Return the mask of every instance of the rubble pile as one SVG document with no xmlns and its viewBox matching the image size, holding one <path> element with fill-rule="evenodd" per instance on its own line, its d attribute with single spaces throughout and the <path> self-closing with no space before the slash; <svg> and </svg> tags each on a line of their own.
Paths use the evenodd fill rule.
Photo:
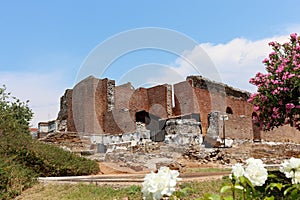
<svg viewBox="0 0 300 200">
<path fill-rule="evenodd" d="M 56 133 L 51 133 L 46 136 L 47 137 L 41 138 L 40 137 L 39 141 L 52 144 L 66 148 L 70 149 L 72 152 L 76 152 L 89 149 L 90 147 L 90 140 L 83 137 L 80 137 L 78 133 L 72 132 L 54 132 Z"/>
<path fill-rule="evenodd" d="M 137 172 L 141 171 L 154 170 L 158 169 L 162 166 L 167 166 L 179 169 L 181 170 L 185 161 L 191 162 L 200 165 L 210 165 L 212 164 L 230 166 L 237 163 L 245 163 L 246 160 L 251 157 L 262 159 L 265 164 L 273 165 L 274 164 L 279 164 L 293 156 L 298 158 L 300 150 L 300 144 L 286 143 L 262 142 L 257 143 L 247 140 L 229 140 L 225 141 L 225 147 L 221 146 L 214 148 L 207 148 L 197 142 L 192 142 L 186 145 L 180 145 L 176 142 L 168 142 L 168 139 L 164 142 L 154 142 L 148 139 L 129 140 L 128 142 L 111 143 L 104 146 L 108 149 L 103 152 L 98 152 L 91 149 L 98 149 L 92 145 L 100 145 L 91 143 L 90 139 L 81 136 L 76 133 L 64 132 L 49 134 L 45 138 L 39 139 L 41 141 L 54 144 L 62 147 L 73 152 L 85 151 L 92 152 L 91 154 L 86 154 L 87 157 L 102 162 L 113 163 L 121 167 L 129 168 Z M 140 129 L 144 131 L 144 135 L 149 134 L 143 125 L 144 124 L 139 124 Z M 110 136 L 111 141 L 115 141 L 115 136 Z M 128 136 L 128 138 L 135 136 L 135 134 L 123 136 Z"/>
<path fill-rule="evenodd" d="M 186 149 L 186 150 L 183 155 L 184 158 L 192 160 L 200 163 L 201 164 L 205 164 L 213 162 L 214 163 L 219 164 L 226 165 L 230 164 L 232 160 L 230 156 L 231 155 L 226 154 L 221 148 L 206 148 L 194 146 L 190 146 L 190 148 Z"/>
<path fill-rule="evenodd" d="M 201 127 L 201 123 L 196 121 L 195 119 L 169 119 L 166 123 L 165 132 L 166 136 L 165 137 L 165 142 L 168 143 L 173 143 L 179 145 L 200 144 L 204 141 L 203 140 L 200 127 Z"/>
<path fill-rule="evenodd" d="M 288 159 L 293 156 L 298 157 L 299 156 L 300 146 L 299 144 L 285 143 L 254 143 L 246 140 L 244 141 L 234 141 L 232 148 L 204 148 L 200 146 L 191 146 L 185 150 L 183 154 L 184 158 L 198 162 L 202 164 L 213 163 L 225 165 L 230 165 L 238 163 L 245 163 L 245 159 L 246 160 L 251 157 L 262 159 L 265 164 L 279 164 L 283 162 L 283 160 Z"/>
</svg>

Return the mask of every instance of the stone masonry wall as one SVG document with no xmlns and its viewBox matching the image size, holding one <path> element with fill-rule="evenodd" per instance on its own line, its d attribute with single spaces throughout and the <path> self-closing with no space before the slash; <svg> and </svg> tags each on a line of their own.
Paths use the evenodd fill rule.
<svg viewBox="0 0 300 200">
<path fill-rule="evenodd" d="M 229 118 L 226 122 L 226 137 L 244 139 L 253 139 L 253 129 L 259 132 L 259 128 L 252 128 L 252 121 L 253 105 L 247 102 L 249 96 L 248 92 L 238 90 L 223 84 L 214 82 L 199 76 L 189 76 L 187 80 L 174 85 L 174 91 L 170 85 L 160 85 L 149 88 L 142 88 L 134 89 L 130 83 L 116 87 L 113 80 L 88 77 L 79 83 L 71 90 L 67 90 L 61 100 L 61 104 L 60 111 L 58 115 L 59 126 L 59 130 L 64 131 L 73 131 L 97 134 L 120 134 L 135 131 L 135 114 L 141 111 L 145 111 L 160 118 L 167 118 L 194 113 L 199 113 L 202 125 L 203 136 L 205 135 L 209 127 L 208 116 L 212 111 L 218 111 L 221 115 L 227 114 Z M 300 142 L 300 134 L 296 129 L 285 126 L 269 132 L 261 132 L 261 139 L 272 141 L 293 141 Z M 174 108 L 172 104 L 172 92 L 174 93 Z M 222 128 L 220 128 L 220 136 L 222 136 Z"/>
</svg>

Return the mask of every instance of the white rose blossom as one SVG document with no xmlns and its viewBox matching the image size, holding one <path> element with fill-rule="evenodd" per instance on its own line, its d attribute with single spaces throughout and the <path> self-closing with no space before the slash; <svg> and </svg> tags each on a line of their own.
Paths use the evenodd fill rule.
<svg viewBox="0 0 300 200">
<path fill-rule="evenodd" d="M 287 178 L 292 178 L 292 184 L 296 184 L 300 183 L 300 159 L 292 157 L 288 160 L 286 160 L 281 164 L 280 168 L 280 172 L 284 173 Z"/>
<path fill-rule="evenodd" d="M 235 177 L 237 181 L 239 181 L 239 177 L 243 176 L 245 171 L 244 170 L 243 166 L 241 165 L 243 164 L 238 163 L 232 166 L 232 170 L 230 176 L 229 175 L 230 179 L 232 179 L 232 175 L 234 175 L 234 177 Z"/>
<path fill-rule="evenodd" d="M 263 160 L 258 159 L 250 158 L 246 160 L 247 166 L 245 169 L 244 175 L 253 185 L 254 186 L 261 186 L 264 184 L 268 177 L 268 173 L 266 168 L 262 161 Z"/>
<path fill-rule="evenodd" d="M 143 197 L 147 199 L 159 200 L 160 199 L 165 195 L 170 197 L 175 190 L 176 182 L 177 181 L 181 179 L 177 178 L 179 176 L 179 172 L 175 170 L 171 170 L 167 167 L 162 167 L 157 171 L 159 172 L 155 173 L 151 172 L 151 173 L 146 175 L 142 184 L 143 188 L 142 189 Z"/>
</svg>

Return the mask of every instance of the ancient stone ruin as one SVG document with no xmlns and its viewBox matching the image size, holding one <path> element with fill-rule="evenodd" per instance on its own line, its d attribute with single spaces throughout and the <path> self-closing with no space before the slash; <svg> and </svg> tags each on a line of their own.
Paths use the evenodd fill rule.
<svg viewBox="0 0 300 200">
<path fill-rule="evenodd" d="M 284 127 L 286 133 L 283 137 L 279 129 L 267 134 L 261 134 L 260 122 L 254 121 L 256 114 L 253 110 L 253 105 L 247 102 L 250 94 L 246 92 L 207 79 L 200 76 L 189 76 L 185 81 L 171 85 L 166 84 L 154 86 L 149 88 L 135 88 L 129 83 L 122 85 L 115 85 L 115 80 L 101 79 L 90 76 L 80 82 L 72 89 L 67 89 L 60 102 L 60 109 L 57 119 L 51 122 L 40 122 L 39 127 L 39 135 L 42 136 L 52 132 L 78 133 L 92 144 L 98 146 L 98 151 L 106 151 L 113 144 L 129 147 L 139 143 L 143 143 L 147 141 L 162 142 L 180 145 L 200 144 L 204 143 L 213 146 L 218 143 L 222 143 L 225 138 L 232 139 L 253 140 L 258 141 L 271 139 L 277 141 L 284 141 L 290 138 L 297 139 L 295 130 Z"/>
</svg>

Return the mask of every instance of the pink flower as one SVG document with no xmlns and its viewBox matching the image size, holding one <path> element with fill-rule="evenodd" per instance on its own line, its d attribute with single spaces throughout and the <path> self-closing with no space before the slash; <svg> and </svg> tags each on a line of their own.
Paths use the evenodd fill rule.
<svg viewBox="0 0 300 200">
<path fill-rule="evenodd" d="M 256 105 L 254 105 L 254 111 L 259 111 L 260 107 Z"/>
<path fill-rule="evenodd" d="M 273 95 L 279 94 L 279 90 L 277 89 L 276 89 L 270 93 L 274 94 Z"/>
<path fill-rule="evenodd" d="M 273 57 L 272 56 L 276 55 L 276 52 L 271 52 L 269 55 L 269 57 Z"/>
<path fill-rule="evenodd" d="M 290 33 L 290 36 L 292 40 L 296 40 L 297 38 L 297 34 L 296 33 L 292 33 L 291 35 Z"/>
<path fill-rule="evenodd" d="M 266 102 L 268 98 L 266 96 L 262 95 L 261 96 L 262 102 Z"/>
<path fill-rule="evenodd" d="M 290 103 L 286 104 L 286 112 L 289 113 L 294 107 L 295 109 L 295 105 L 293 103 Z"/>
<path fill-rule="evenodd" d="M 266 63 L 270 61 L 268 60 L 270 59 L 266 58 L 262 61 L 262 63 Z"/>
<path fill-rule="evenodd" d="M 253 93 L 255 94 L 251 94 L 248 100 L 246 101 L 251 102 L 255 99 L 254 98 L 259 94 L 257 93 Z"/>
<path fill-rule="evenodd" d="M 275 42 L 272 41 L 268 43 L 268 45 L 273 46 L 275 45 Z"/>
<path fill-rule="evenodd" d="M 278 113 L 279 109 L 280 108 L 274 107 L 273 110 L 274 113 Z"/>
<path fill-rule="evenodd" d="M 295 76 L 295 74 L 290 74 L 286 77 L 291 78 Z"/>
<path fill-rule="evenodd" d="M 276 73 L 281 73 L 284 69 L 284 65 L 280 65 L 276 71 Z"/>
</svg>

